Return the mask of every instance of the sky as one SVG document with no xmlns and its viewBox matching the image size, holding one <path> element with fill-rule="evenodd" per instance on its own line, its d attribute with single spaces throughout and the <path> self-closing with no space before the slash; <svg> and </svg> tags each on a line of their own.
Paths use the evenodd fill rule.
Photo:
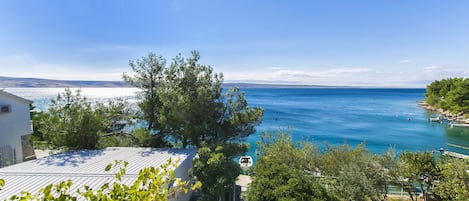
<svg viewBox="0 0 469 201">
<path fill-rule="evenodd" d="M 130 73 L 129 60 L 136 60 L 152 52 L 162 55 L 169 61 L 179 53 L 189 58 L 192 49 L 201 53 L 201 64 L 209 65 L 217 72 L 222 72 L 226 82 L 235 82 L 326 85 L 347 86 L 424 87 L 434 80 L 452 77 L 469 77 L 469 1 L 463 0 L 442 1 L 438 0 L 282 0 L 196 0 L 127 0 L 0 0 L 0 76 L 44 78 L 66 80 L 120 80 L 124 72 Z"/>
</svg>

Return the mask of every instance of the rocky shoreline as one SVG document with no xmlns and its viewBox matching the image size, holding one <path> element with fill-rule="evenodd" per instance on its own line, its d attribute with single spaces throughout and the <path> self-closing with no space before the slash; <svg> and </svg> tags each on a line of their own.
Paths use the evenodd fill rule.
<svg viewBox="0 0 469 201">
<path fill-rule="evenodd" d="M 469 118 L 468 118 L 464 116 L 468 116 L 463 112 L 460 112 L 456 114 L 454 114 L 448 111 L 443 110 L 443 109 L 428 105 L 425 101 L 421 101 L 417 103 L 419 104 L 418 105 L 427 110 L 432 111 L 437 113 L 443 118 L 449 121 L 458 123 L 459 124 L 467 124 L 469 127 Z"/>
</svg>

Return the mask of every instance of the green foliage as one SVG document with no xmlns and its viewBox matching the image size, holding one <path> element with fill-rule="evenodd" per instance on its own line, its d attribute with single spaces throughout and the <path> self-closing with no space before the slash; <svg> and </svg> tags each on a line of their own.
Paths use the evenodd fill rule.
<svg viewBox="0 0 469 201">
<path fill-rule="evenodd" d="M 158 90 L 163 79 L 163 73 L 166 67 L 166 61 L 161 55 L 157 55 L 153 53 L 149 53 L 146 57 L 142 57 L 142 58 L 135 61 L 130 61 L 129 65 L 132 69 L 133 75 L 123 73 L 123 77 L 124 81 L 131 85 L 140 89 L 139 97 L 141 100 L 138 104 L 141 111 L 141 116 L 147 123 L 147 130 L 151 130 L 153 132 L 163 132 L 162 125 L 158 121 L 158 117 L 160 113 L 160 108 L 162 104 L 158 95 Z"/>
<path fill-rule="evenodd" d="M 328 193 L 325 187 L 321 185 L 318 178 L 313 177 L 312 173 L 317 171 L 315 159 L 319 152 L 317 148 L 311 144 L 307 143 L 293 143 L 290 137 L 283 133 L 273 135 L 263 134 L 262 141 L 259 145 L 262 155 L 255 164 L 253 171 L 254 176 L 247 195 L 247 200 L 253 201 L 262 200 L 269 200 L 273 201 L 278 200 L 336 200 L 338 199 Z"/>
<path fill-rule="evenodd" d="M 127 102 L 120 100 L 110 101 L 106 104 L 100 103 L 91 104 L 78 90 L 74 93 L 69 89 L 65 89 L 66 91 L 58 95 L 56 99 L 51 100 L 51 103 L 48 108 L 47 112 L 38 112 L 33 115 L 33 123 L 36 127 L 34 132 L 35 140 L 43 139 L 56 147 L 61 147 L 69 149 L 93 149 L 115 144 L 123 145 L 126 143 L 117 143 L 120 139 L 101 139 L 101 135 L 106 134 L 106 136 L 120 134 L 124 126 L 130 123 L 132 112 L 129 108 Z"/>
<path fill-rule="evenodd" d="M 240 166 L 234 161 L 234 157 L 238 156 L 247 151 L 247 144 L 226 143 L 221 145 L 209 147 L 204 145 L 198 149 L 198 156 L 193 163 L 193 167 L 190 171 L 193 176 L 203 183 L 202 190 L 204 194 L 203 200 L 218 200 L 218 197 L 226 192 L 232 191 L 233 186 L 237 178 L 241 172 Z"/>
<path fill-rule="evenodd" d="M 137 140 L 138 145 L 141 147 L 151 147 L 152 145 L 152 140 L 150 132 L 147 129 L 143 128 L 139 128 L 135 130 L 134 129 L 133 134 Z"/>
<path fill-rule="evenodd" d="M 31 120 L 32 118 L 33 128 L 33 132 L 30 138 L 30 141 L 44 141 L 44 135 L 41 131 L 44 126 L 45 121 L 41 121 L 46 118 L 47 118 L 47 113 L 40 111 L 33 111 Z"/>
<path fill-rule="evenodd" d="M 451 78 L 447 79 L 438 80 L 433 82 L 427 86 L 427 90 L 425 96 L 425 100 L 427 104 L 449 111 L 453 113 L 458 113 L 460 112 L 469 113 L 469 78 Z"/>
<path fill-rule="evenodd" d="M 131 61 L 131 67 L 135 74 L 134 76 L 124 74 L 124 79 L 132 85 L 142 89 L 141 95 L 142 100 L 139 105 L 152 137 L 169 138 L 173 145 L 181 147 L 193 146 L 198 147 L 204 142 L 211 144 L 223 143 L 239 140 L 255 132 L 254 127 L 261 122 L 264 111 L 260 108 L 249 108 L 243 93 L 236 88 L 232 88 L 224 93 L 222 89 L 223 75 L 214 73 L 212 68 L 198 63 L 200 58 L 199 53 L 194 50 L 191 57 L 186 59 L 179 55 L 174 58 L 169 66 L 166 66 L 166 60 L 162 57 L 152 53 L 135 62 Z"/>
<path fill-rule="evenodd" d="M 263 109 L 249 107 L 243 93 L 237 88 L 233 88 L 224 92 L 222 88 L 223 74 L 214 73 L 212 67 L 199 64 L 200 55 L 195 50 L 190 57 L 186 59 L 179 54 L 172 61 L 170 65 L 166 67 L 166 60 L 162 57 L 151 53 L 139 60 L 129 62 L 134 73 L 133 77 L 124 73 L 124 79 L 133 86 L 142 89 L 140 107 L 143 119 L 148 123 L 147 131 L 138 131 L 134 133 L 141 145 L 148 146 L 166 146 L 169 141 L 176 147 L 195 147 L 200 148 L 199 152 L 200 158 L 194 162 L 193 174 L 204 184 L 203 188 L 205 195 L 211 199 L 230 189 L 240 172 L 238 165 L 233 161 L 233 157 L 245 152 L 246 148 L 242 145 L 235 144 L 247 136 L 255 132 L 255 126 L 261 123 L 263 115 Z M 226 174 L 227 169 L 234 170 Z"/>
<path fill-rule="evenodd" d="M 137 146 L 138 144 L 138 139 L 136 139 L 133 135 L 129 134 L 119 133 L 120 134 L 101 135 L 96 146 L 98 149 L 109 147 L 130 147 Z"/>
<path fill-rule="evenodd" d="M 9 200 L 14 201 L 49 201 L 74 201 L 78 200 L 78 197 L 70 194 L 70 189 L 72 185 L 72 180 L 67 180 L 69 181 L 63 181 L 57 184 L 51 184 L 39 190 L 38 194 L 33 194 L 29 192 L 22 192 L 21 195 L 15 195 L 9 198 Z"/>
<path fill-rule="evenodd" d="M 112 100 L 109 100 L 106 104 L 102 103 L 95 103 L 93 108 L 96 114 L 103 120 L 104 127 L 104 133 L 110 134 L 115 133 L 121 133 L 125 126 L 132 124 L 133 116 L 135 112 L 131 110 L 128 103 L 121 99 L 116 99 Z"/>
<path fill-rule="evenodd" d="M 64 93 L 58 95 L 56 99 L 51 100 L 51 103 L 48 108 L 48 113 L 41 118 L 42 126 L 39 131 L 43 133 L 45 139 L 55 146 L 60 147 L 66 147 L 70 149 L 95 149 L 98 141 L 100 132 L 102 131 L 104 126 L 102 118 L 94 113 L 90 103 L 80 94 L 80 90 L 77 90 L 75 95 L 70 89 L 66 89 Z"/>
<path fill-rule="evenodd" d="M 469 174 L 467 171 L 469 170 L 469 166 L 468 162 L 463 160 L 450 158 L 444 158 L 438 162 L 438 166 L 441 171 L 441 176 L 439 177 L 439 181 L 434 189 L 433 193 L 437 196 L 443 200 L 466 201 L 469 197 Z"/>
<path fill-rule="evenodd" d="M 282 130 L 276 133 L 264 133 L 258 146 L 262 154 L 253 167 L 253 180 L 250 185 L 247 200 L 373 200 L 379 200 L 386 199 L 389 190 L 389 186 L 397 181 L 399 176 L 399 170 L 397 158 L 394 150 L 390 149 L 382 154 L 371 154 L 362 143 L 354 148 L 346 144 L 339 146 L 326 145 L 326 149 L 322 151 L 314 144 L 307 141 L 292 142 L 292 138 Z"/>
<path fill-rule="evenodd" d="M 432 183 L 435 178 L 437 178 L 439 173 L 436 167 L 436 162 L 434 157 L 432 153 L 427 151 L 425 152 L 404 152 L 399 155 L 399 162 L 400 174 L 403 178 L 402 183 L 404 186 L 408 186 L 407 191 L 412 198 L 411 192 L 415 189 L 411 188 L 413 183 L 418 183 L 418 184 L 424 195 L 424 199 L 426 199 L 426 192 L 431 190 Z"/>
<path fill-rule="evenodd" d="M 201 183 L 197 182 L 191 185 L 186 181 L 182 181 L 175 177 L 174 170 L 179 162 L 168 160 L 166 164 L 162 165 L 160 168 L 150 167 L 140 170 L 137 179 L 131 185 L 127 185 L 122 182 L 122 179 L 125 175 L 128 162 L 115 160 L 115 163 L 110 164 L 105 167 L 105 171 L 116 170 L 115 176 L 116 180 L 114 183 L 106 183 L 97 189 L 92 189 L 88 185 L 78 189 L 76 194 L 70 192 L 72 185 L 72 181 L 63 181 L 57 184 L 51 184 L 41 189 L 35 194 L 28 192 L 22 192 L 21 195 L 14 195 L 8 200 L 21 201 L 43 201 L 47 200 L 56 201 L 68 201 L 83 200 L 98 201 L 96 200 L 113 201 L 129 200 L 138 201 L 166 201 L 173 194 L 180 192 L 188 193 L 189 188 L 195 190 L 201 187 Z M 0 187 L 4 185 L 4 181 L 0 179 Z"/>
<path fill-rule="evenodd" d="M 354 149 L 345 143 L 344 145 L 338 146 L 328 146 L 325 152 L 321 158 L 321 162 L 320 169 L 325 176 L 336 178 L 330 188 L 336 195 L 345 200 L 365 200 L 369 199 L 374 200 L 378 200 L 387 196 L 389 185 L 394 181 L 396 177 L 393 173 L 397 164 L 396 158 L 392 149 L 380 155 L 371 154 L 365 147 L 364 144 L 360 144 Z"/>
</svg>

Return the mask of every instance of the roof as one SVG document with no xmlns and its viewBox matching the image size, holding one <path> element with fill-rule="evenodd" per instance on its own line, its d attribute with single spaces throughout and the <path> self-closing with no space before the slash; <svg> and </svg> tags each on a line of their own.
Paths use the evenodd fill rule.
<svg viewBox="0 0 469 201">
<path fill-rule="evenodd" d="M 116 160 L 123 160 L 129 162 L 126 171 L 126 176 L 122 178 L 124 183 L 129 184 L 137 178 L 139 170 L 149 166 L 158 167 L 167 162 L 168 159 L 179 160 L 178 166 L 187 159 L 192 159 L 196 152 L 195 150 L 183 149 L 134 148 L 132 147 L 111 147 L 100 150 L 87 150 L 71 151 L 53 155 L 47 157 L 25 162 L 0 169 L 0 178 L 5 179 L 5 184 L 4 189 L 0 190 L 0 199 L 8 198 L 13 195 L 18 195 L 22 191 L 27 191 L 33 193 L 37 193 L 40 188 L 44 188 L 47 184 L 56 183 L 63 181 L 72 180 L 73 184 L 70 192 L 76 192 L 77 188 L 87 185 L 94 189 L 98 188 L 105 183 L 115 181 L 115 172 L 112 171 L 108 172 L 104 171 L 105 167 Z"/>
<path fill-rule="evenodd" d="M 34 102 L 30 100 L 29 100 L 13 94 L 7 92 L 3 90 L 0 90 L 0 95 L 2 95 L 18 100 L 24 102 L 28 104 L 32 104 Z"/>
</svg>

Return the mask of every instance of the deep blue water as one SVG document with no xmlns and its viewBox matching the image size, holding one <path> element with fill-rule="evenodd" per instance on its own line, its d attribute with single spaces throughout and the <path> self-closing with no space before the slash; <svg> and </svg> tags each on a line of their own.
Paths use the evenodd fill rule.
<svg viewBox="0 0 469 201">
<path fill-rule="evenodd" d="M 260 133 L 265 130 L 275 130 L 282 129 L 290 132 L 294 140 L 307 140 L 315 142 L 321 146 L 326 142 L 330 144 L 341 144 L 345 142 L 353 146 L 363 142 L 370 151 L 379 153 L 391 147 L 395 147 L 397 151 L 437 150 L 441 147 L 450 150 L 468 154 L 467 150 L 451 147 L 446 143 L 469 146 L 469 129 L 449 129 L 447 126 L 428 122 L 428 118 L 431 114 L 418 106 L 417 102 L 424 99 L 425 89 L 390 89 L 336 88 L 241 88 L 246 94 L 247 100 L 250 106 L 258 106 L 264 108 L 265 114 L 262 124 L 257 127 L 257 132 L 245 140 L 252 146 L 248 154 L 254 156 L 255 142 L 259 140 Z M 57 93 L 64 89 L 54 89 L 22 88 L 5 90 L 32 100 L 38 109 L 44 109 L 52 98 L 56 97 Z M 120 89 L 84 88 L 82 94 L 93 100 L 103 100 L 121 97 L 134 103 L 137 101 L 134 95 L 137 90 L 130 88 Z"/>
</svg>

